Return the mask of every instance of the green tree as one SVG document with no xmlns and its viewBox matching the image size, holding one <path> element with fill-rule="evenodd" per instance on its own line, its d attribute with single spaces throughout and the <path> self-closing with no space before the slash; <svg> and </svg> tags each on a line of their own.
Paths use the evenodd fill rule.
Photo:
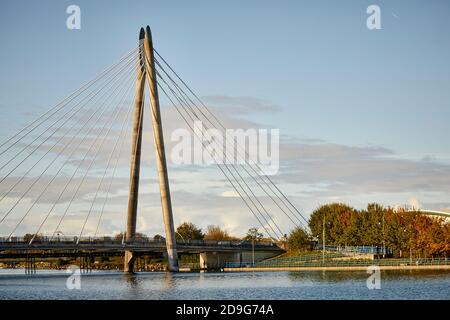
<svg viewBox="0 0 450 320">
<path fill-rule="evenodd" d="M 302 251 L 311 250 L 311 238 L 308 234 L 303 228 L 299 227 L 298 227 L 291 231 L 291 232 L 288 237 L 288 247 L 289 251 Z"/>
<path fill-rule="evenodd" d="M 366 210 L 362 210 L 358 212 L 359 216 L 358 229 L 358 241 L 360 245 L 382 246 L 383 242 L 383 225 L 384 221 L 383 217 L 385 212 L 384 208 L 380 204 L 372 203 L 368 205 Z"/>
<path fill-rule="evenodd" d="M 42 241 L 44 237 L 43 236 L 42 234 L 38 234 L 35 236 L 35 234 L 32 234 L 28 233 L 23 236 L 24 243 L 25 242 L 30 242 L 32 238 L 33 239 L 34 235 L 35 237 L 33 241 Z"/>
<path fill-rule="evenodd" d="M 176 236 L 177 240 L 202 240 L 204 236 L 201 229 L 196 226 L 192 223 L 185 222 L 180 225 L 177 228 L 176 232 Z"/>
<path fill-rule="evenodd" d="M 256 240 L 254 241 L 259 241 L 263 239 L 264 235 L 258 231 L 258 228 L 250 228 L 247 233 L 245 237 L 244 236 L 244 240 L 249 241 Z"/>
<path fill-rule="evenodd" d="M 146 235 L 142 233 L 136 233 L 134 237 L 134 240 L 146 240 L 150 238 Z M 122 231 L 114 236 L 114 238 L 116 241 L 120 241 L 124 238 L 124 234 Z"/>
<path fill-rule="evenodd" d="M 344 244 L 349 239 L 346 239 L 346 232 L 349 227 L 351 227 L 350 223 L 351 219 L 355 212 L 354 209 L 347 205 L 339 203 L 333 203 L 331 204 L 323 205 L 317 209 L 312 213 L 308 223 L 313 238 L 321 242 L 323 233 L 323 226 L 325 223 L 325 233 L 326 243 L 335 245 Z"/>
<path fill-rule="evenodd" d="M 409 250 L 413 242 L 413 234 L 412 223 L 414 219 L 414 213 L 408 212 L 404 210 L 392 211 L 394 210 L 389 210 L 385 215 L 385 230 L 386 246 L 391 249 L 395 252 L 401 257 L 405 257 L 405 252 Z"/>
<path fill-rule="evenodd" d="M 157 234 L 153 237 L 153 240 L 158 241 L 165 241 L 165 237 L 161 236 L 163 235 Z"/>
</svg>

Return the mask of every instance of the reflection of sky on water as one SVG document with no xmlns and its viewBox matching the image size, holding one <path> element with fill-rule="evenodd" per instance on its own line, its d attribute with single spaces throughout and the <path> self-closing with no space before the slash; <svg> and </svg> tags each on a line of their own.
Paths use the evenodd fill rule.
<svg viewBox="0 0 450 320">
<path fill-rule="evenodd" d="M 39 271 L 35 276 L 26 276 L 22 270 L 0 270 L 0 299 L 193 299 L 358 299 L 450 299 L 450 271 L 381 271 L 381 290 L 369 290 L 365 284 L 369 274 L 363 271 L 320 271 L 286 272 L 206 273 L 182 273 L 176 274 L 162 273 L 140 273 L 133 275 L 126 275 L 119 272 L 95 272 L 81 275 L 81 290 L 68 290 L 65 285 L 67 275 L 61 271 L 45 272 Z"/>
</svg>

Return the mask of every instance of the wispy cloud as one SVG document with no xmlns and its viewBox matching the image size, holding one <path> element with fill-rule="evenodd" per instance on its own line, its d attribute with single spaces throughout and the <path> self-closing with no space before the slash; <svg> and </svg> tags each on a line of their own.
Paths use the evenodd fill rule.
<svg viewBox="0 0 450 320">
<path fill-rule="evenodd" d="M 214 96 L 210 96 L 204 97 L 205 102 L 212 107 L 228 113 L 239 114 L 263 113 L 270 112 L 280 112 L 281 108 L 278 106 L 267 101 L 253 97 L 245 96 L 231 96 L 218 95 Z"/>
<path fill-rule="evenodd" d="M 278 175 L 272 178 L 297 206 L 305 208 L 306 217 L 318 204 L 334 201 L 341 201 L 357 206 L 364 206 L 367 202 L 376 201 L 389 205 L 408 203 L 412 198 L 424 208 L 437 209 L 450 208 L 448 197 L 450 193 L 450 165 L 438 161 L 432 156 L 417 159 L 405 158 L 394 150 L 381 146 L 355 146 L 332 143 L 318 139 L 300 139 L 282 133 L 280 144 L 280 170 Z M 238 197 L 231 186 L 214 166 L 173 165 L 168 157 L 175 223 L 190 221 L 204 228 L 211 224 L 220 224 L 236 235 L 243 235 L 248 228 L 257 226 L 256 220 Z M 154 159 L 155 155 L 149 115 L 146 111 L 145 115 L 138 225 L 139 231 L 150 234 L 163 233 L 159 192 Z M 116 176 L 112 183 L 107 205 L 100 224 L 99 234 L 114 234 L 124 229 L 129 181 L 130 143 L 131 139 L 129 133 L 119 143 L 124 145 Z M 118 130 L 115 128 L 104 148 L 98 149 L 99 155 L 77 195 L 76 200 L 61 227 L 64 233 L 76 235 L 87 215 L 105 167 Z M 224 112 L 224 108 L 239 108 L 242 114 L 261 112 L 269 113 L 279 111 L 278 107 L 255 98 L 217 96 L 207 98 L 227 127 L 254 128 L 262 127 L 262 124 L 241 118 L 230 112 Z M 55 180 L 16 233 L 34 232 L 57 197 L 76 166 L 80 164 L 78 160 L 72 158 L 65 174 Z M 42 178 L 0 227 L 0 234 L 7 234 L 20 219 L 51 178 L 56 166 Z M 42 229 L 44 233 L 52 232 L 69 202 L 89 163 L 82 163 L 81 169 Z M 163 123 L 166 146 L 169 153 L 175 142 L 170 139 L 171 132 L 181 127 L 187 128 L 173 107 L 163 105 Z M 0 203 L 0 215 L 4 214 L 27 189 L 42 167 L 38 167 Z M 86 227 L 85 235 L 92 235 L 96 228 L 109 180 L 107 178 L 101 187 Z M 292 225 L 249 178 L 248 183 L 261 198 L 276 222 L 287 231 Z M 5 180 L 0 191 L 2 196 L 20 177 L 23 170 Z M 60 144 L 50 155 L 54 156 L 63 150 Z M 82 149 L 87 152 L 88 144 L 95 140 L 92 136 Z M 68 157 L 71 147 L 62 154 Z M 112 166 L 105 177 L 110 177 Z M 131 120 L 126 129 L 131 130 Z"/>
</svg>

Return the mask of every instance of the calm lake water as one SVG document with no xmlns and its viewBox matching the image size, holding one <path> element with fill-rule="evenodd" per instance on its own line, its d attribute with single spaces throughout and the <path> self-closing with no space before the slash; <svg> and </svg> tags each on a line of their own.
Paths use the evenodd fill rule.
<svg viewBox="0 0 450 320">
<path fill-rule="evenodd" d="M 316 271 L 294 272 L 259 272 L 237 273 L 181 273 L 177 274 L 161 273 L 140 273 L 133 275 L 127 275 L 117 272 L 93 272 L 89 274 L 81 274 L 81 290 L 69 290 L 66 286 L 66 281 L 69 275 L 62 271 L 38 271 L 36 275 L 25 275 L 23 270 L 0 270 L 0 299 L 167 299 L 332 299 L 450 299 L 450 271 L 381 271 L 381 289 L 369 290 L 366 285 L 368 274 L 362 271 Z"/>
</svg>

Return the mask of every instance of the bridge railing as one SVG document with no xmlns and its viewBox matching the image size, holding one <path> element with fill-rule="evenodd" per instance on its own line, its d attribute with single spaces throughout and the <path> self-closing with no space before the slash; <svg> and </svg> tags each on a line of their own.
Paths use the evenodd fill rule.
<svg viewBox="0 0 450 320">
<path fill-rule="evenodd" d="M 188 240 L 184 241 L 177 241 L 177 245 L 198 246 L 203 246 L 201 247 L 209 246 L 213 246 L 215 247 L 220 246 L 229 247 L 252 248 L 253 246 L 256 248 L 276 248 L 278 245 L 272 242 L 259 241 L 252 244 L 252 241 L 247 241 L 241 240 L 237 241 L 235 240 L 231 241 L 227 240 Z"/>
<path fill-rule="evenodd" d="M 336 260 L 324 260 L 326 261 L 316 260 L 292 261 L 280 260 L 276 258 L 254 263 L 250 262 L 227 262 L 223 265 L 227 268 L 242 268 L 247 267 L 270 268 L 311 267 L 359 267 L 375 265 L 380 266 L 391 266 L 395 267 L 410 266 L 429 266 L 450 265 L 450 258 L 431 258 L 411 259 L 407 258 L 401 259 L 358 259 Z"/>
<path fill-rule="evenodd" d="M 112 237 L 84 237 L 79 239 L 79 241 L 77 237 L 70 237 L 67 236 L 63 237 L 57 237 L 53 238 L 49 237 L 41 237 L 37 238 L 32 241 L 32 245 L 66 245 L 75 244 L 84 245 L 91 244 L 114 245 L 123 245 L 127 244 L 144 245 L 163 245 L 166 243 L 164 241 L 151 239 L 136 239 L 132 241 L 128 242 Z M 0 238 L 0 245 L 5 246 L 12 245 L 26 245 L 30 244 L 30 238 L 18 237 L 12 237 L 10 238 Z"/>
<path fill-rule="evenodd" d="M 108 237 L 83 237 L 78 240 L 78 237 L 74 236 L 58 236 L 52 237 L 44 236 L 46 237 L 39 236 L 32 240 L 33 244 L 54 243 L 94 243 L 98 242 L 115 244 L 123 242 L 122 238 Z M 31 237 L 14 237 L 8 238 L 4 237 L 0 237 L 0 243 L 3 244 L 11 243 L 14 244 L 21 244 L 30 243 Z M 144 239 L 136 239 L 134 242 L 141 243 L 149 241 Z M 156 240 L 152 240 L 152 242 L 157 242 Z"/>
<path fill-rule="evenodd" d="M 388 255 L 393 253 L 393 252 L 390 248 L 379 246 L 341 246 L 329 245 L 325 245 L 325 250 L 328 251 L 342 252 L 355 253 L 379 254 L 384 254 Z M 314 248 L 316 250 L 321 250 L 323 249 L 323 245 L 319 243 L 317 243 Z"/>
<path fill-rule="evenodd" d="M 77 243 L 81 245 L 91 244 L 114 245 L 131 245 L 154 246 L 165 246 L 165 240 L 159 239 L 144 238 L 134 239 L 131 241 L 125 241 L 121 238 L 111 237 L 82 237 L 82 238 L 66 236 L 57 236 L 55 237 L 36 237 L 31 244 L 36 245 L 43 245 L 47 244 L 56 245 L 72 244 Z M 259 241 L 252 244 L 252 241 L 237 241 L 203 240 L 182 240 L 177 242 L 177 246 L 220 247 L 252 248 L 259 249 L 269 248 L 273 249 L 278 248 L 277 244 L 272 242 Z M 29 237 L 13 237 L 9 238 L 5 237 L 0 237 L 0 245 L 4 246 L 13 245 L 29 245 L 31 238 Z"/>
</svg>

